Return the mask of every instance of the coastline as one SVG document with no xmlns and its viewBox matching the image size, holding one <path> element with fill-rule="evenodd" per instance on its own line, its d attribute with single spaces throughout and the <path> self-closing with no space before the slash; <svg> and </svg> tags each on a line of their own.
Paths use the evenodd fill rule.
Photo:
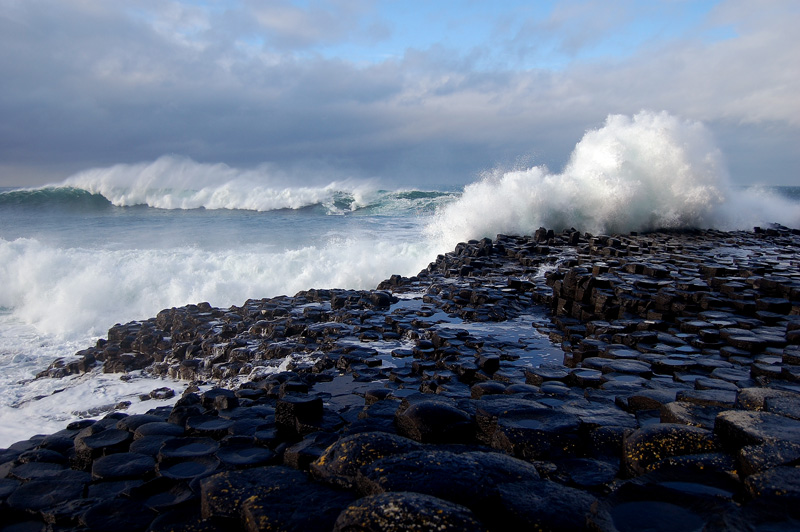
<svg viewBox="0 0 800 532">
<path fill-rule="evenodd" d="M 80 360 L 53 365 L 41 379 L 83 372 L 102 362 L 106 372 L 141 371 L 206 384 L 205 391 L 184 394 L 176 405 L 129 417 L 120 409 L 95 422 L 78 421 L 58 433 L 17 443 L 0 453 L 0 511 L 14 523 L 49 524 L 60 529 L 181 530 L 249 529 L 345 530 L 357 523 L 370 531 L 415 526 L 457 530 L 514 528 L 626 530 L 670 516 L 665 525 L 707 529 L 752 528 L 765 523 L 790 528 L 800 517 L 791 503 L 800 499 L 796 465 L 800 459 L 800 232 L 777 226 L 748 232 L 690 231 L 619 235 L 593 235 L 543 230 L 526 237 L 506 236 L 462 243 L 413 278 L 394 276 L 370 291 L 312 290 L 220 310 L 203 304 L 165 310 L 152 319 L 113 327 L 104 341 L 79 353 Z M 500 324 L 549 311 L 551 320 L 533 323 L 539 333 L 513 343 L 469 328 L 470 323 Z M 533 368 L 531 359 L 558 354 L 559 362 Z M 309 508 L 302 516 L 286 507 Z M 381 344 L 409 346 L 376 349 Z"/>
</svg>

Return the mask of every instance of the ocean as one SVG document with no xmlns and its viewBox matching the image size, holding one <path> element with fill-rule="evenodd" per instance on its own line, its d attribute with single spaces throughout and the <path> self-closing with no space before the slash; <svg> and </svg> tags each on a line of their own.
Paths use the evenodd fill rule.
<svg viewBox="0 0 800 532">
<path fill-rule="evenodd" d="M 276 175 L 267 167 L 242 169 L 169 155 L 148 162 L 89 169 L 42 188 L 0 188 L 0 448 L 35 434 L 58 431 L 71 420 L 94 415 L 110 404 L 132 401 L 129 412 L 142 412 L 166 402 L 130 400 L 164 385 L 180 391 L 187 385 L 139 376 L 129 379 L 98 371 L 63 379 L 35 379 L 35 375 L 57 359 L 92 345 L 114 324 L 152 317 L 164 308 L 202 302 L 221 307 L 243 304 L 248 298 L 264 298 L 314 288 L 370 289 L 394 274 L 413 276 L 460 241 L 506 233 L 531 233 L 541 226 L 558 230 L 572 227 L 595 234 L 681 227 L 745 229 L 774 222 L 800 228 L 800 187 L 732 186 L 722 156 L 706 129 L 663 113 L 641 113 L 631 118 L 611 116 L 603 127 L 586 132 L 561 172 L 555 173 L 542 166 L 494 169 L 477 176 L 466 186 L 389 187 L 380 180 L 328 180 L 324 174 L 304 177 Z"/>
</svg>

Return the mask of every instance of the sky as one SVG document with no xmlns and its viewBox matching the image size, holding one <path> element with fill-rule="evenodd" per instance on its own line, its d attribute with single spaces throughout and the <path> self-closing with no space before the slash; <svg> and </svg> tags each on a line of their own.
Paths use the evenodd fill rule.
<svg viewBox="0 0 800 532">
<path fill-rule="evenodd" d="M 800 3 L 796 0 L 683 1 L 679 0 L 439 1 L 289 0 L 0 0 L 0 186 L 33 186 L 59 181 L 85 168 L 152 161 L 169 154 L 242 169 L 269 165 L 298 180 L 375 179 L 391 185 L 467 184 L 491 168 L 545 165 L 558 172 L 585 131 L 601 126 L 609 114 L 632 115 L 642 110 L 662 111 L 707 125 L 722 151 L 734 184 L 800 185 Z"/>
</svg>

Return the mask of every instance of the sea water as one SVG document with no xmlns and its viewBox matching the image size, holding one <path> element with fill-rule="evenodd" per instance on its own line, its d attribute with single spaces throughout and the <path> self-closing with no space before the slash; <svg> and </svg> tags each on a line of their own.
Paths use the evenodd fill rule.
<svg viewBox="0 0 800 532">
<path fill-rule="evenodd" d="M 357 192 L 344 186 L 331 187 L 299 200 L 295 196 L 309 193 L 286 188 L 279 191 L 285 203 L 269 200 L 271 208 L 262 211 L 241 207 L 157 207 L 147 204 L 133 204 L 69 183 L 37 190 L 0 190 L 0 425 L 0 447 L 16 441 L 36 427 L 35 432 L 49 432 L 63 428 L 64 422 L 106 405 L 135 398 L 166 383 L 138 378 L 124 383 L 116 376 L 96 374 L 81 378 L 31 380 L 56 358 L 70 356 L 104 336 L 111 325 L 151 317 L 164 308 L 206 301 L 219 308 L 242 304 L 249 298 L 269 297 L 312 288 L 372 288 L 394 273 L 416 274 L 436 256 L 434 248 L 421 235 L 426 219 L 438 205 L 456 196 L 449 191 L 370 191 L 369 198 L 357 199 Z M 154 203 L 174 201 L 168 197 L 188 193 L 171 187 L 153 193 Z M 168 182 L 171 169 L 191 163 L 182 160 L 156 161 L 164 167 L 163 183 Z M 141 403 L 145 410 L 157 405 Z"/>
<path fill-rule="evenodd" d="M 561 173 L 540 166 L 490 170 L 465 186 L 405 188 L 375 181 L 328 179 L 323 175 L 286 177 L 265 166 L 246 170 L 169 155 L 146 163 L 85 170 L 47 187 L 0 189 L 0 448 L 35 434 L 58 431 L 70 420 L 91 415 L 121 401 L 131 401 L 130 413 L 166 403 L 134 399 L 164 385 L 180 392 L 186 384 L 139 377 L 127 380 L 98 371 L 62 379 L 33 378 L 53 361 L 94 344 L 114 324 L 152 317 L 164 308 L 202 302 L 222 307 L 312 288 L 370 289 L 393 274 L 414 275 L 460 241 L 506 233 L 529 233 L 541 226 L 558 230 L 572 227 L 594 233 L 683 227 L 745 229 L 774 222 L 800 228 L 800 188 L 732 187 L 722 155 L 704 126 L 662 113 L 642 112 L 632 117 L 610 116 L 602 128 L 586 131 Z"/>
</svg>

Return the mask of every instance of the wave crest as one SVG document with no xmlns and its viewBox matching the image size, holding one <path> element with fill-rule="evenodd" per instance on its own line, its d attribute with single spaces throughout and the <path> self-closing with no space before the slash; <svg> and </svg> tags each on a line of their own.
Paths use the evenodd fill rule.
<svg viewBox="0 0 800 532">
<path fill-rule="evenodd" d="M 376 193 L 376 187 L 368 182 L 358 182 L 351 180 L 335 181 L 319 186 L 294 186 L 290 183 L 291 177 L 266 165 L 251 169 L 236 169 L 220 163 L 214 164 L 199 163 L 189 158 L 167 155 L 150 162 L 134 164 L 119 164 L 105 168 L 97 168 L 83 171 L 66 179 L 62 185 L 101 195 L 116 206 L 146 205 L 154 208 L 169 209 L 237 209 L 259 211 L 303 208 L 320 204 L 333 213 L 360 208 L 369 204 Z"/>
<path fill-rule="evenodd" d="M 531 233 L 542 226 L 559 230 L 570 228 L 596 233 L 641 231 L 670 228 L 710 228 L 729 229 L 742 228 L 759 223 L 778 222 L 795 226 L 800 219 L 797 205 L 764 194 L 759 201 L 731 187 L 723 158 L 710 133 L 701 123 L 682 120 L 665 112 L 642 111 L 634 116 L 609 115 L 601 128 L 587 131 L 575 148 L 561 173 L 551 173 L 544 165 L 513 171 L 494 170 L 466 188 L 461 198 L 440 210 L 435 220 L 428 228 L 429 234 L 439 238 L 445 249 L 461 240 L 494 236 L 499 233 Z M 748 211 L 742 212 L 740 207 L 745 205 Z"/>
</svg>

